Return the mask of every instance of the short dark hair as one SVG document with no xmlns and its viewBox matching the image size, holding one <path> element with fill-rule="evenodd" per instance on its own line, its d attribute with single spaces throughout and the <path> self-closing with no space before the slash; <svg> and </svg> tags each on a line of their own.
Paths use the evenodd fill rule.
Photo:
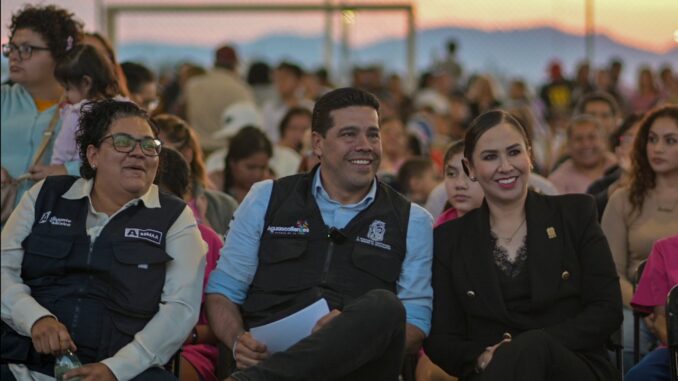
<svg viewBox="0 0 678 381">
<path fill-rule="evenodd" d="M 606 92 L 602 91 L 595 91 L 590 93 L 584 94 L 579 100 L 575 108 L 575 114 L 584 114 L 586 107 L 589 103 L 596 102 L 604 102 L 608 104 L 613 115 L 615 116 L 619 115 L 619 107 L 618 103 L 612 95 Z"/>
<path fill-rule="evenodd" d="M 60 7 L 54 5 L 40 6 L 32 5 L 28 4 L 16 13 L 12 15 L 9 30 L 10 40 L 18 29 L 29 29 L 39 34 L 45 41 L 49 49 L 52 56 L 57 63 L 61 61 L 68 51 L 81 42 L 83 37 L 83 23 L 75 18 L 74 14 Z"/>
<path fill-rule="evenodd" d="M 182 199 L 184 195 L 188 192 L 191 183 L 189 166 L 183 155 L 174 149 L 166 147 L 161 150 L 159 157 L 159 167 L 154 182 L 164 191 L 166 191 Z"/>
<path fill-rule="evenodd" d="M 108 58 L 94 46 L 85 44 L 77 46 L 69 52 L 63 60 L 57 64 L 54 74 L 56 79 L 61 83 L 65 85 L 70 84 L 79 86 L 85 76 L 91 77 L 91 87 L 88 94 L 86 94 L 86 98 L 91 99 L 98 97 L 107 98 L 111 98 L 120 93 L 120 89 L 113 65 Z"/>
<path fill-rule="evenodd" d="M 379 113 L 379 101 L 376 96 L 371 93 L 361 89 L 350 87 L 345 87 L 330 91 L 319 98 L 314 107 L 312 114 L 312 131 L 317 133 L 324 137 L 326 133 L 333 125 L 333 121 L 330 115 L 332 111 L 353 106 L 362 106 L 371 107 Z"/>
<path fill-rule="evenodd" d="M 296 64 L 291 62 L 283 61 L 277 66 L 276 70 L 282 70 L 290 72 L 293 75 L 298 79 L 302 77 L 304 75 L 304 71 L 300 66 Z"/>
<path fill-rule="evenodd" d="M 81 115 L 79 121 L 79 128 L 76 134 L 76 142 L 79 149 L 79 153 L 81 162 L 80 170 L 81 178 L 90 179 L 94 177 L 96 173 L 95 169 L 90 166 L 87 157 L 87 148 L 91 145 L 96 147 L 100 147 L 101 141 L 107 134 L 111 126 L 116 120 L 127 117 L 138 117 L 146 121 L 150 126 L 157 138 L 158 130 L 145 111 L 132 102 L 126 101 L 120 101 L 112 99 L 106 99 L 102 100 L 88 102 L 83 105 Z"/>
<path fill-rule="evenodd" d="M 299 115 L 307 116 L 310 118 L 312 117 L 312 113 L 308 108 L 304 107 L 291 107 L 286 113 L 280 123 L 279 126 L 280 137 L 283 137 L 288 127 L 288 125 L 291 119 Z"/>
<path fill-rule="evenodd" d="M 132 62 L 122 62 L 121 67 L 127 80 L 128 90 L 129 88 L 130 93 L 139 93 L 144 85 L 151 82 L 155 82 L 155 76 L 152 71 L 145 66 L 138 63 Z"/>
<path fill-rule="evenodd" d="M 472 121 L 466 133 L 464 140 L 464 156 L 469 162 L 473 162 L 472 155 L 476 145 L 481 136 L 489 130 L 503 123 L 506 123 L 514 127 L 521 135 L 528 150 L 531 148 L 527 132 L 523 125 L 514 117 L 508 112 L 501 110 L 491 110 L 480 115 Z"/>
<path fill-rule="evenodd" d="M 260 61 L 256 61 L 251 64 L 248 71 L 247 78 L 247 83 L 251 85 L 258 85 L 262 84 L 265 85 L 271 83 L 270 72 L 271 71 L 270 67 L 266 62 Z"/>
<path fill-rule="evenodd" d="M 433 163 L 431 159 L 420 157 L 414 157 L 409 159 L 404 163 L 401 166 L 398 171 L 397 178 L 398 188 L 402 193 L 407 194 L 411 192 L 409 185 L 410 180 L 421 176 L 428 170 L 433 170 Z"/>
</svg>

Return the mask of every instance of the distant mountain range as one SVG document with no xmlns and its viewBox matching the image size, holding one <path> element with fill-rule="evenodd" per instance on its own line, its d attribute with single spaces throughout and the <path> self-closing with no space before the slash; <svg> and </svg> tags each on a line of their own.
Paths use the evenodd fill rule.
<svg viewBox="0 0 678 381">
<path fill-rule="evenodd" d="M 416 37 L 416 59 L 418 71 L 428 69 L 436 58 L 444 56 L 446 43 L 450 38 L 457 41 L 458 58 L 466 73 L 477 72 L 489 72 L 502 79 L 519 76 L 534 84 L 541 82 L 545 79 L 548 62 L 555 58 L 562 61 L 566 75 L 573 75 L 577 63 L 585 58 L 585 37 L 546 27 L 501 31 L 484 31 L 467 28 L 445 27 L 419 30 Z M 296 62 L 308 69 L 315 69 L 323 64 L 323 36 L 304 37 L 292 34 L 284 35 L 278 34 L 264 37 L 251 42 L 238 44 L 238 50 L 244 61 L 263 60 L 275 64 L 284 59 Z M 157 70 L 170 68 L 180 62 L 189 61 L 206 66 L 212 65 L 213 46 L 179 45 L 168 43 L 139 43 L 123 43 L 119 48 L 120 61 L 130 60 L 142 62 Z M 594 40 L 595 51 L 594 66 L 606 65 L 612 57 L 620 57 L 625 63 L 625 77 L 629 85 L 635 85 L 635 73 L 639 66 L 646 64 L 656 68 L 664 64 L 678 62 L 678 46 L 666 53 L 660 54 L 628 46 L 599 33 Z M 390 38 L 365 46 L 357 47 L 350 52 L 350 63 L 355 64 L 381 64 L 386 72 L 405 73 L 406 63 L 404 38 Z M 340 58 L 339 45 L 335 43 L 334 60 L 336 69 Z M 6 60 L 3 60 L 3 78 L 6 71 Z"/>
</svg>

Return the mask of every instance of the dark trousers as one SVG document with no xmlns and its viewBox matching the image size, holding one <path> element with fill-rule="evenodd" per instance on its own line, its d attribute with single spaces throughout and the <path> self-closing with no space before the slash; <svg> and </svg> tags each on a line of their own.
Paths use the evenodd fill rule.
<svg viewBox="0 0 678 381">
<path fill-rule="evenodd" d="M 240 381 L 264 381 L 343 380 L 397 381 L 404 354 L 405 330 L 405 312 L 401 302 L 393 293 L 383 290 L 372 290 L 346 306 L 342 313 L 320 330 L 304 339 L 285 351 L 276 353 L 258 365 L 233 374 L 233 378 Z"/>
<path fill-rule="evenodd" d="M 178 379 L 169 372 L 163 369 L 159 368 L 152 368 L 143 372 L 130 381 L 175 381 Z M 16 381 L 16 378 L 14 377 L 7 364 L 2 364 L 0 367 L 0 381 Z"/>
<path fill-rule="evenodd" d="M 627 381 L 668 381 L 671 379 L 670 374 L 670 364 L 671 358 L 669 349 L 665 347 L 656 349 L 648 354 L 626 374 L 625 379 Z"/>
<path fill-rule="evenodd" d="M 601 357 L 599 363 L 589 358 L 585 359 L 568 349 L 544 332 L 539 330 L 528 331 L 513 338 L 511 342 L 503 344 L 496 350 L 492 359 L 484 372 L 472 375 L 463 379 L 471 381 L 519 381 L 599 381 L 618 380 L 619 376 L 606 358 Z"/>
</svg>

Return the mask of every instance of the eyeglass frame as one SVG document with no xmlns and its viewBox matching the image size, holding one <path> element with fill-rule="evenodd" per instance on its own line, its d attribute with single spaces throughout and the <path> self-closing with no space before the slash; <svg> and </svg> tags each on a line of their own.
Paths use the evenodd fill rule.
<svg viewBox="0 0 678 381">
<path fill-rule="evenodd" d="M 118 152 L 123 153 L 130 153 L 134 151 L 137 145 L 139 145 L 141 151 L 145 156 L 150 157 L 157 157 L 161 151 L 162 147 L 162 141 L 158 139 L 147 136 L 140 138 L 136 138 L 129 134 L 122 132 L 117 133 L 113 133 L 105 136 L 100 139 L 98 144 L 100 145 L 103 141 L 109 138 L 112 138 L 112 145 L 114 149 Z M 124 151 L 115 145 L 115 137 L 121 135 L 126 136 L 135 142 L 128 151 Z M 153 141 L 157 144 L 154 155 L 151 155 L 144 151 L 144 149 L 142 145 L 142 141 L 146 140 L 149 139 Z"/>
<path fill-rule="evenodd" d="M 31 45 L 26 43 L 17 45 L 11 42 L 2 45 L 2 55 L 8 59 L 12 51 L 17 52 L 21 60 L 28 60 L 31 58 L 34 51 L 50 51 L 50 47 L 43 47 Z M 27 51 L 23 52 L 20 50 L 23 48 L 29 48 Z M 23 56 L 27 53 L 27 57 Z"/>
</svg>

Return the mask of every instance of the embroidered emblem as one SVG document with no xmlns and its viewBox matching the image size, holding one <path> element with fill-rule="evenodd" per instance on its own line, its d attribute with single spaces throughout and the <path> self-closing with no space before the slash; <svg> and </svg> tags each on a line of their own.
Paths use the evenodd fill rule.
<svg viewBox="0 0 678 381">
<path fill-rule="evenodd" d="M 129 228 L 125 228 L 124 236 L 128 238 L 133 238 L 146 240 L 153 243 L 160 245 L 162 238 L 162 232 L 155 230 L 149 229 Z"/>
<path fill-rule="evenodd" d="M 557 237 L 555 229 L 552 227 L 548 227 L 546 230 L 548 238 L 551 239 L 553 239 Z"/>
<path fill-rule="evenodd" d="M 298 220 L 294 226 L 268 226 L 267 230 L 270 234 L 281 235 L 297 235 L 304 236 L 310 234 L 310 228 L 308 222 L 305 220 Z"/>
<path fill-rule="evenodd" d="M 370 240 L 377 242 L 382 242 L 384 238 L 385 230 L 385 222 L 379 220 L 375 220 L 370 224 L 367 236 Z"/>
<path fill-rule="evenodd" d="M 367 237 L 356 237 L 357 242 L 365 244 L 387 250 L 391 250 L 391 245 L 381 242 L 384 240 L 385 230 L 385 222 L 378 220 L 374 220 L 370 225 L 367 233 Z"/>
</svg>

